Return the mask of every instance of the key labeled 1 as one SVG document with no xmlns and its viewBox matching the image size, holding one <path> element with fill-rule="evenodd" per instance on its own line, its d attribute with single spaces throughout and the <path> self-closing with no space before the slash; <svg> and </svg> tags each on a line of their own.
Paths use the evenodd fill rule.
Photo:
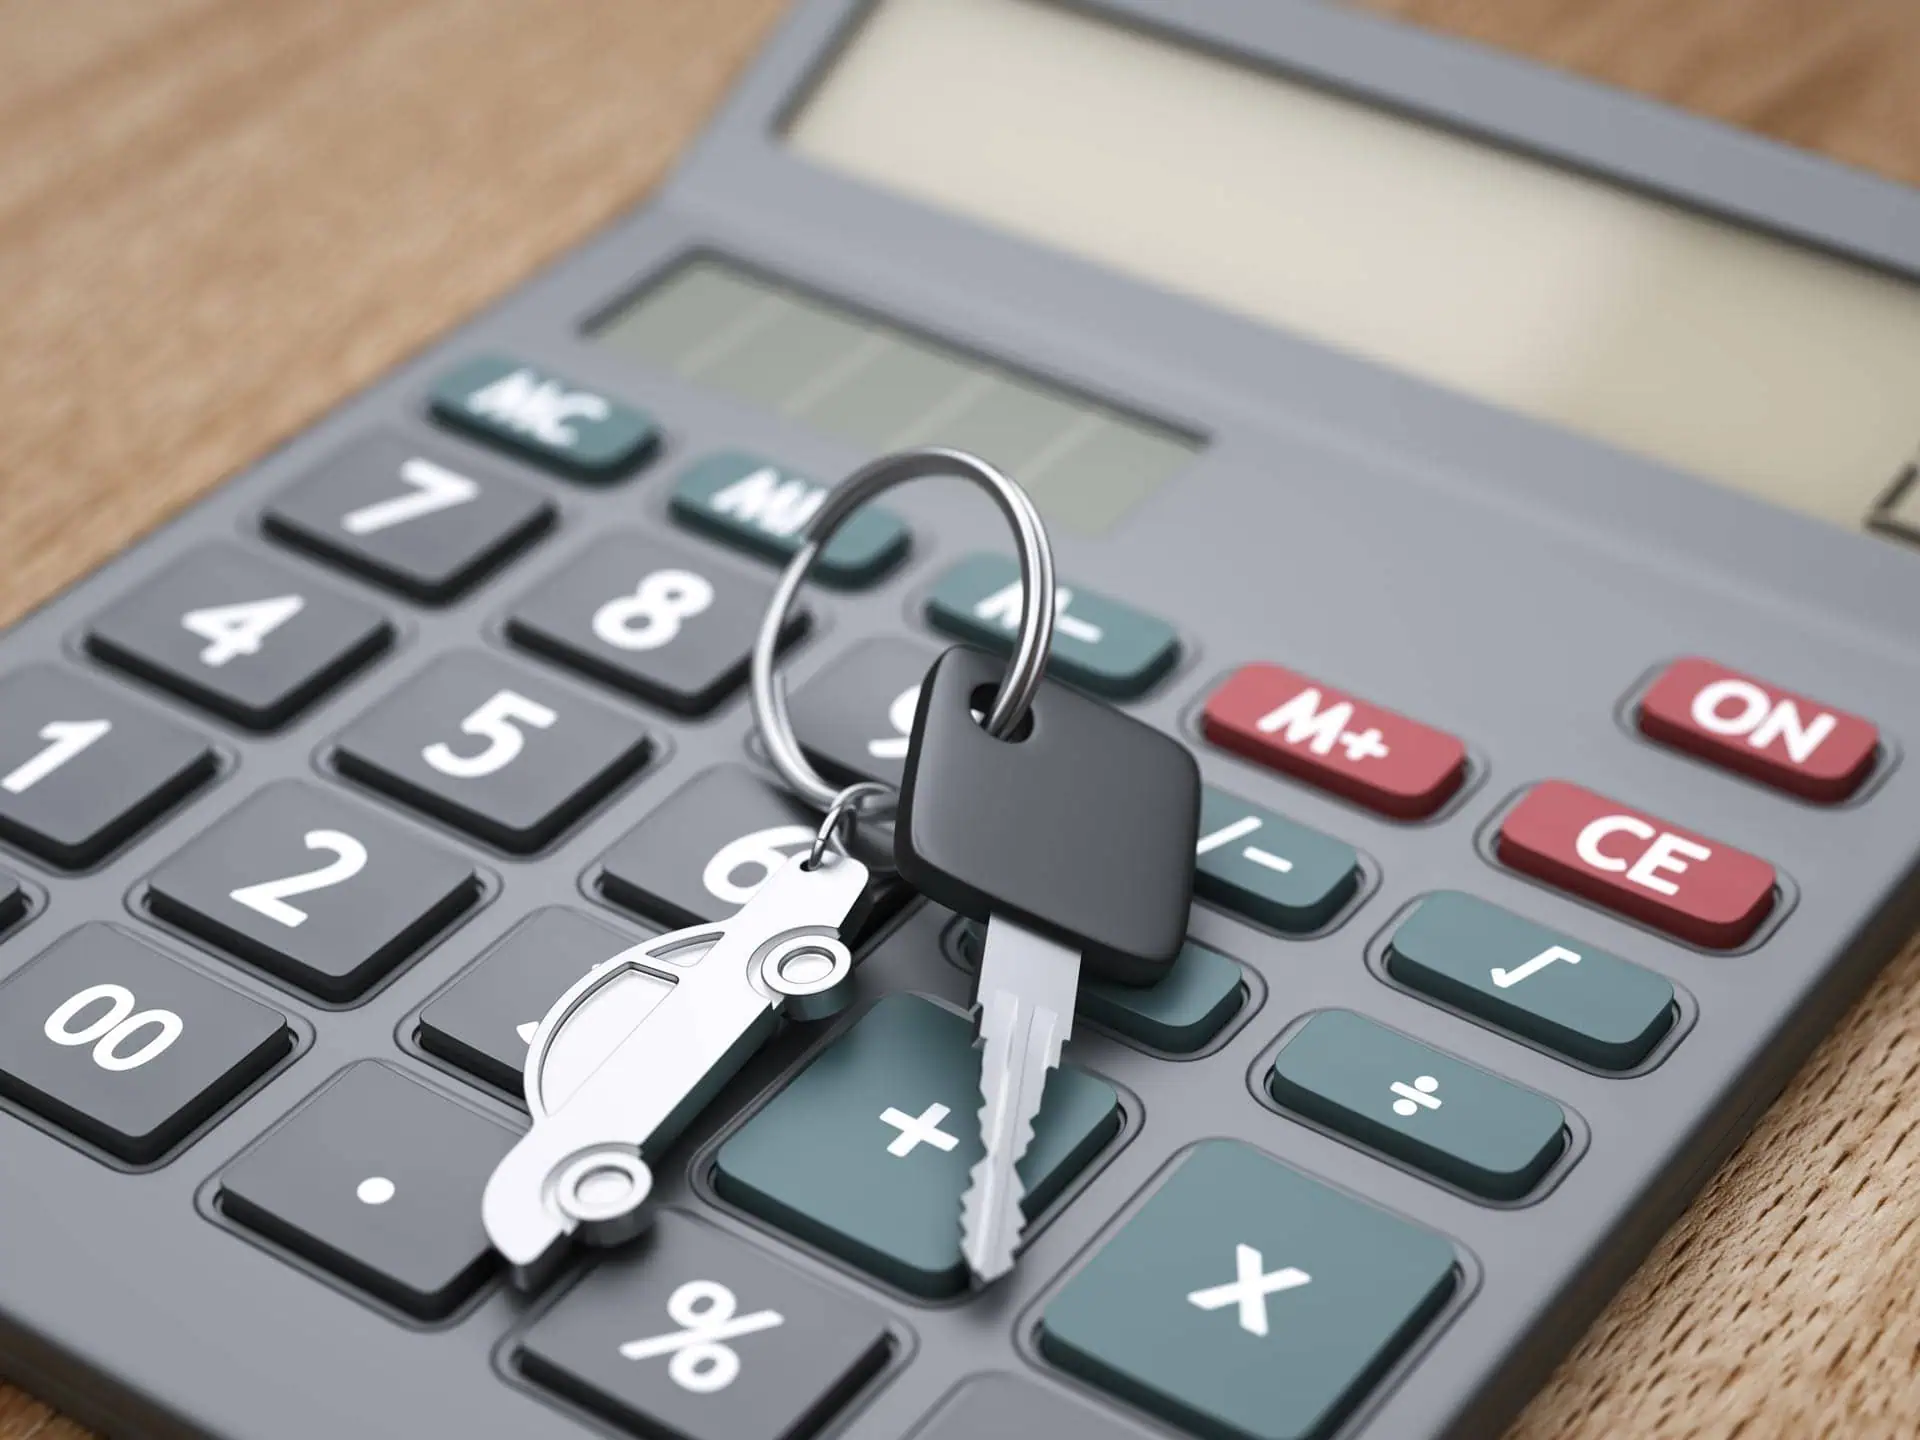
<svg viewBox="0 0 1920 1440">
<path fill-rule="evenodd" d="M 1003 672 L 1003 662 L 962 646 L 944 653 L 927 675 L 916 712 L 895 832 L 895 857 L 902 877 L 936 901 L 986 925 L 975 1008 L 982 1054 L 980 1126 L 985 1156 L 975 1168 L 962 1208 L 963 1253 L 975 1278 L 986 1283 L 1010 1271 L 1024 1223 L 1017 1166 L 1030 1141 L 1048 1070 L 1056 1068 L 1070 1031 L 1082 965 L 1099 978 L 1143 986 L 1165 977 L 1183 945 L 1190 911 L 1200 800 L 1198 766 L 1182 745 L 1152 727 L 1052 681 L 1042 683 L 1027 719 L 1004 741 L 990 736 L 974 715 L 988 712 Z"/>
</svg>

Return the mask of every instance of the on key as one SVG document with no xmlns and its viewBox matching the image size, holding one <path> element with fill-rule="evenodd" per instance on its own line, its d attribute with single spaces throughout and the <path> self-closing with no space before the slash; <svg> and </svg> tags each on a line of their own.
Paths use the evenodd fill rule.
<svg viewBox="0 0 1920 1440">
<path fill-rule="evenodd" d="M 1166 976 L 1183 946 L 1191 903 L 1200 796 L 1198 768 L 1184 746 L 1149 726 L 1052 681 L 1041 684 L 1027 722 L 1005 741 L 991 737 L 973 714 L 989 709 L 1003 670 L 1001 661 L 958 647 L 937 660 L 921 689 L 895 828 L 896 863 L 904 879 L 938 902 L 987 925 L 977 992 L 984 1152 L 962 1206 L 963 1253 L 975 1277 L 987 1282 L 1009 1271 L 1024 1222 L 1017 1165 L 1030 1141 L 1048 1070 L 1056 1068 L 1071 1026 L 1083 955 L 1096 977 L 1143 986 Z"/>
</svg>

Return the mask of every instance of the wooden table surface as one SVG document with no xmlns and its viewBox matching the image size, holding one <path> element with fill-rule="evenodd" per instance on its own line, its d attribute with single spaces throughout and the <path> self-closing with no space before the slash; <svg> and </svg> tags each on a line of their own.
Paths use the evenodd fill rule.
<svg viewBox="0 0 1920 1440">
<path fill-rule="evenodd" d="M 0 0 L 0 623 L 16 617 L 644 196 L 695 132 L 781 7 L 776 0 Z M 1889 968 L 1560 1369 L 1520 1422 L 1513 1437 L 1915 1435 L 1920 1423 L 1920 946 Z M 1920 185 L 1920 4 L 1913 0 L 1372 0 L 1374 7 L 1650 94 Z M 84 1432 L 0 1384 L 0 1440 L 72 1440 Z"/>
</svg>

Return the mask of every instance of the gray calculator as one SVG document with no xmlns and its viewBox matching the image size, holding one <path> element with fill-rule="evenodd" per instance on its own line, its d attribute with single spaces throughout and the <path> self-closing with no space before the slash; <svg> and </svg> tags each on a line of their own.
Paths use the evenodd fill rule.
<svg viewBox="0 0 1920 1440">
<path fill-rule="evenodd" d="M 0 644 L 0 1372 L 108 1435 L 791 1438 L 1483 1437 L 1497 1434 L 1920 917 L 1920 292 L 1920 195 L 1560 74 L 1320 4 L 1201 0 L 801 0 L 681 169 L 649 203 L 24 620 Z M 1051 528 L 1061 579 L 1051 674 L 1187 744 L 1204 780 L 1188 940 L 1167 977 L 1145 988 L 1090 980 L 1024 1159 L 1026 1245 L 1005 1280 L 970 1286 L 956 1216 L 979 1147 L 974 924 L 895 886 L 861 927 L 853 1007 L 780 1032 L 709 1103 L 657 1165 L 658 1218 L 633 1244 L 574 1256 L 533 1295 L 508 1284 L 481 1223 L 480 1191 L 527 1125 L 521 1071 L 547 1007 L 603 960 L 657 934 L 734 915 L 820 822 L 777 782 L 754 741 L 744 691 L 759 616 L 829 486 L 865 459 L 922 443 L 976 451 L 1025 484 Z M 900 779 L 921 678 L 949 644 L 1006 651 L 1023 598 L 1008 538 L 975 494 L 935 480 L 890 494 L 836 534 L 780 643 L 799 741 L 835 782 Z"/>
</svg>

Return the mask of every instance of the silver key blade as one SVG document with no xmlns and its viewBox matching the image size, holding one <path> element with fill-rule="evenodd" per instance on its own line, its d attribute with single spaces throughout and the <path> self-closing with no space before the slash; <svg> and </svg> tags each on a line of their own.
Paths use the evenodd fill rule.
<svg viewBox="0 0 1920 1440">
<path fill-rule="evenodd" d="M 1025 1193 L 1016 1168 L 1031 1142 L 1048 1072 L 1058 1066 L 1062 1046 L 1070 1036 L 1080 968 L 1078 951 L 997 915 L 989 919 L 983 946 L 978 988 L 979 1032 L 982 1050 L 980 1127 L 984 1156 L 973 1168 L 962 1208 L 962 1250 L 975 1281 L 988 1284 L 1009 1272 L 1026 1222 L 1020 1205 Z"/>
</svg>

